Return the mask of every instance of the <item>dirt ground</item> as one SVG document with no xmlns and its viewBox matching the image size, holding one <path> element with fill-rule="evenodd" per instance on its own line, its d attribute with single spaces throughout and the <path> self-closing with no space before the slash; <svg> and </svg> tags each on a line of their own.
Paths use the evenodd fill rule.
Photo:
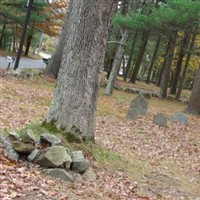
<svg viewBox="0 0 200 200">
<path fill-rule="evenodd" d="M 188 115 L 189 125 L 185 125 L 169 122 L 166 127 L 160 127 L 152 123 L 154 114 L 160 112 L 164 112 L 168 117 L 175 112 L 180 112 L 184 109 L 186 105 L 179 102 L 150 98 L 149 103 L 148 114 L 132 121 L 126 119 L 126 114 L 130 101 L 135 95 L 126 93 L 121 91 L 114 91 L 113 97 L 107 97 L 103 95 L 103 89 L 100 89 L 96 117 L 96 130 L 95 134 L 96 142 L 95 146 L 84 148 L 91 151 L 91 158 L 92 166 L 96 174 L 96 181 L 88 182 L 79 177 L 75 183 L 65 183 L 58 180 L 54 180 L 44 176 L 39 168 L 25 163 L 16 164 L 9 161 L 3 155 L 3 148 L 1 145 L 0 174 L 0 198 L 5 199 L 35 199 L 70 199 L 74 200 L 78 199 L 82 200 L 97 199 L 107 200 L 112 199 L 128 200 L 141 199 L 171 199 L 176 200 L 180 199 L 193 200 L 200 200 L 200 117 Z M 44 120 L 51 98 L 55 84 L 53 80 L 45 79 L 29 80 L 12 78 L 0 76 L 0 129 L 14 130 L 19 129 L 31 124 L 40 123 Z M 16 182 L 22 182 L 18 187 Z"/>
</svg>

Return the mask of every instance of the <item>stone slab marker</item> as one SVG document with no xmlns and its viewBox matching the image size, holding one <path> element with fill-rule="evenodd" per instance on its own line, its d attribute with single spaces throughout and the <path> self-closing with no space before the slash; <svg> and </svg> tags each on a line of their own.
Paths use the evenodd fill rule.
<svg viewBox="0 0 200 200">
<path fill-rule="evenodd" d="M 160 126 L 166 126 L 167 124 L 167 117 L 162 113 L 158 113 L 160 114 L 157 114 L 154 116 L 153 123 Z"/>
<path fill-rule="evenodd" d="M 138 96 L 132 100 L 127 113 L 127 118 L 130 119 L 135 119 L 140 115 L 146 115 L 148 107 L 148 101 L 141 95 Z"/>
</svg>

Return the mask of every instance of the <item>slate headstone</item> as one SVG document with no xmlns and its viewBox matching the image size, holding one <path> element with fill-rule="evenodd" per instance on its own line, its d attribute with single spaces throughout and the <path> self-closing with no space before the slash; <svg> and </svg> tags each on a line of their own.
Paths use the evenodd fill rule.
<svg viewBox="0 0 200 200">
<path fill-rule="evenodd" d="M 186 116 L 182 113 L 177 113 L 173 114 L 170 118 L 170 119 L 172 122 L 181 123 L 187 125 L 188 124 L 188 120 Z"/>
<path fill-rule="evenodd" d="M 148 101 L 141 95 L 138 96 L 132 100 L 127 113 L 127 118 L 130 119 L 135 119 L 140 115 L 146 115 L 148 107 Z"/>
<path fill-rule="evenodd" d="M 158 113 L 160 114 L 155 115 L 153 121 L 154 124 L 161 126 L 166 126 L 167 124 L 167 117 L 162 113 Z"/>
</svg>

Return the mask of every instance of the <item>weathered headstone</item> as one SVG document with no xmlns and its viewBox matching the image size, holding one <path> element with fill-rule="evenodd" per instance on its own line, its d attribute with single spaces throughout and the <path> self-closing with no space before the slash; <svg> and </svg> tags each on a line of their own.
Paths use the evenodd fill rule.
<svg viewBox="0 0 200 200">
<path fill-rule="evenodd" d="M 174 114 L 170 117 L 170 119 L 173 123 L 174 122 L 185 124 L 187 125 L 188 124 L 188 120 L 186 116 L 182 113 L 176 113 Z"/>
<path fill-rule="evenodd" d="M 127 113 L 127 118 L 130 119 L 135 119 L 140 115 L 145 115 L 147 113 L 148 105 L 148 101 L 142 96 L 140 95 L 138 96 L 132 100 Z"/>
<path fill-rule="evenodd" d="M 155 115 L 153 121 L 154 124 L 161 126 L 166 126 L 167 124 L 167 117 L 162 113 L 158 113 L 160 114 Z"/>
</svg>

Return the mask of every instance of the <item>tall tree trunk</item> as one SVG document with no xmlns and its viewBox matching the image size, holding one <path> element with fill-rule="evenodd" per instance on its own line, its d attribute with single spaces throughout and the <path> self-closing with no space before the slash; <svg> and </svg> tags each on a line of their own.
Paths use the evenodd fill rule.
<svg viewBox="0 0 200 200">
<path fill-rule="evenodd" d="M 124 77 L 124 81 L 127 81 L 128 76 L 130 69 L 132 65 L 131 65 L 133 58 L 134 50 L 137 39 L 138 33 L 136 30 L 133 40 L 133 42 L 131 48 L 131 50 L 128 61 L 126 68 Z"/>
<path fill-rule="evenodd" d="M 124 46 L 128 38 L 128 32 L 129 31 L 125 30 L 120 41 L 120 44 L 118 48 L 117 55 L 116 53 L 112 68 L 111 72 L 109 76 L 109 78 L 105 91 L 105 95 L 112 95 L 115 81 L 120 68 L 121 62 L 122 62 L 122 58 L 124 53 Z"/>
<path fill-rule="evenodd" d="M 130 82 L 135 83 L 138 73 L 140 67 L 142 62 L 143 56 L 144 55 L 148 40 L 150 33 L 149 31 L 144 31 L 142 37 L 142 44 L 141 44 L 138 56 L 134 69 L 133 73 L 130 79 Z"/>
<path fill-rule="evenodd" d="M 177 31 L 173 32 L 172 32 L 170 36 L 167 49 L 168 49 L 167 54 L 165 58 L 164 64 L 165 62 L 165 67 L 162 77 L 160 93 L 160 97 L 162 98 L 166 98 L 167 96 L 167 91 L 170 75 L 171 65 L 173 60 L 173 56 L 176 43 L 177 33 Z"/>
<path fill-rule="evenodd" d="M 61 65 L 56 86 L 50 108 L 46 118 L 46 123 L 54 123 L 57 127 L 65 130 L 66 134 L 71 134 L 80 139 L 87 141 L 94 141 L 94 115 L 96 108 L 97 96 L 101 73 L 103 69 L 103 64 L 104 58 L 108 35 L 108 28 L 110 24 L 113 13 L 117 5 L 117 0 L 102 0 L 97 2 L 92 0 L 76 1 L 78 0 L 70 0 L 68 19 L 65 25 L 67 30 L 64 42 L 64 48 Z"/>
<path fill-rule="evenodd" d="M 16 39 L 14 35 L 13 39 L 12 52 L 16 53 Z"/>
<path fill-rule="evenodd" d="M 118 44 L 115 44 L 113 49 L 112 50 L 111 56 L 105 64 L 104 67 L 106 64 L 107 78 L 108 79 L 109 79 L 110 73 L 112 69 L 113 64 L 115 57 L 116 54 L 118 49 Z M 118 30 L 115 37 L 116 37 L 116 40 L 119 41 L 121 37 L 120 31 Z M 106 53 L 105 58 L 107 55 Z"/>
<path fill-rule="evenodd" d="M 200 68 L 197 70 L 196 71 L 194 81 L 194 83 L 191 95 L 188 106 L 188 111 L 191 113 L 200 115 Z"/>
<path fill-rule="evenodd" d="M 62 57 L 63 51 L 65 45 L 65 41 L 68 39 L 67 36 L 67 26 L 63 26 L 65 27 L 63 29 L 57 45 L 56 48 L 56 49 L 52 56 L 50 61 L 47 66 L 45 70 L 45 74 L 51 77 L 56 79 L 58 75 L 59 70 L 61 66 Z M 65 24 L 67 23 L 68 19 L 68 14 L 66 14 L 65 20 Z"/>
<path fill-rule="evenodd" d="M 194 46 L 195 40 L 197 34 L 195 33 L 194 33 L 191 40 L 189 47 L 189 48 L 188 52 L 189 51 L 186 57 L 186 59 L 183 69 L 178 85 L 178 91 L 177 89 L 176 99 L 178 100 L 180 98 L 184 82 L 186 74 L 188 68 L 191 55 L 191 52 Z"/>
<path fill-rule="evenodd" d="M 11 52 L 12 41 L 12 37 L 10 37 L 9 46 L 9 47 L 8 51 Z"/>
<path fill-rule="evenodd" d="M 170 90 L 170 94 L 176 94 L 177 85 L 178 83 L 179 77 L 181 70 L 182 62 L 185 55 L 185 48 L 187 48 L 189 42 L 190 34 L 190 33 L 187 29 L 184 34 L 184 37 L 181 44 L 180 50 L 178 54 L 178 57 L 176 65 L 174 72 L 174 76 L 173 77 L 171 86 Z"/>
<path fill-rule="evenodd" d="M 148 73 L 146 81 L 147 84 L 150 84 L 150 80 L 152 72 L 153 67 L 157 54 L 160 44 L 161 38 L 161 34 L 159 34 L 157 42 L 155 48 L 151 61 L 148 71 Z"/>
<path fill-rule="evenodd" d="M 110 60 L 109 65 L 107 69 L 107 79 L 109 79 L 110 74 L 114 65 L 114 60 L 115 62 L 116 55 L 118 52 L 118 50 L 119 46 L 117 45 L 115 45 L 112 51 L 111 58 L 108 60 Z M 124 0 L 121 2 L 120 11 L 123 16 L 124 15 L 128 12 L 130 0 Z M 120 30 L 118 30 L 116 36 L 116 40 L 119 41 L 121 40 L 122 34 L 121 35 Z M 119 0 L 117 1 L 120 2 Z"/>
<path fill-rule="evenodd" d="M 0 42 L 0 47 L 2 47 L 3 46 L 2 41 L 3 43 L 4 34 L 6 26 L 6 23 L 4 22 L 1 33 Z"/>
<path fill-rule="evenodd" d="M 28 56 L 31 44 L 33 36 L 33 34 L 30 34 L 27 38 L 26 42 L 26 46 L 24 55 L 27 56 Z"/>
<path fill-rule="evenodd" d="M 169 48 L 167 45 L 166 52 L 164 58 L 164 60 L 160 69 L 158 72 L 158 76 L 156 84 L 159 88 L 161 85 L 162 76 L 165 69 L 166 63 L 166 57 L 168 52 L 168 48 Z"/>
<path fill-rule="evenodd" d="M 35 55 L 37 49 L 37 54 L 39 54 L 42 49 L 42 43 L 44 38 L 44 34 L 45 33 L 41 32 L 39 40 L 37 41 L 34 47 L 33 51 L 33 55 Z"/>
</svg>

